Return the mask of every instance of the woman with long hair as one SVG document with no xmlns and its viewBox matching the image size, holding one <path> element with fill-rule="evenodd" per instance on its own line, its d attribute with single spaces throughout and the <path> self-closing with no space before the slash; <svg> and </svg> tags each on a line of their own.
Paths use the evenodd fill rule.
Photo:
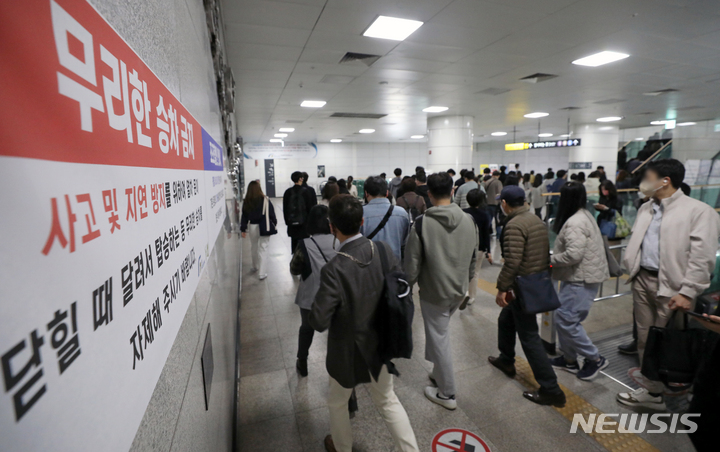
<svg viewBox="0 0 720 452">
<path fill-rule="evenodd" d="M 545 197 L 542 196 L 542 194 L 547 192 L 546 186 L 543 183 L 543 176 L 540 174 L 536 174 L 531 188 L 528 194 L 528 202 L 533 209 L 534 209 L 535 215 L 542 219 L 541 213 L 542 209 L 545 204 Z"/>
<path fill-rule="evenodd" d="M 339 179 L 337 183 L 339 191 L 339 194 L 350 194 L 350 193 L 347 187 L 347 181 L 343 179 Z"/>
<path fill-rule="evenodd" d="M 333 236 L 330 232 L 328 217 L 328 207 L 323 205 L 316 205 L 310 210 L 306 224 L 306 232 L 310 237 L 302 240 L 298 245 L 290 263 L 290 272 L 294 275 L 300 275 L 302 278 L 296 295 L 295 302 L 300 309 L 301 321 L 298 337 L 298 347 L 296 367 L 299 374 L 304 377 L 308 375 L 307 359 L 314 335 L 314 329 L 309 325 L 308 320 L 313 301 L 320 286 L 320 273 L 325 264 L 336 255 L 333 246 Z"/>
<path fill-rule="evenodd" d="M 586 319 L 600 285 L 609 278 L 609 273 L 603 238 L 593 216 L 586 209 L 587 195 L 583 184 L 578 182 L 568 182 L 561 189 L 557 215 L 553 230 L 558 234 L 551 259 L 553 278 L 561 282 L 558 294 L 561 305 L 554 313 L 554 321 L 558 334 L 560 351 L 562 355 L 551 360 L 553 367 L 576 374 L 579 379 L 589 381 L 596 377 L 609 363 L 599 352 L 588 336 L 581 323 Z M 584 357 L 584 366 L 580 368 L 577 359 L 580 356 Z"/>
<path fill-rule="evenodd" d="M 338 183 L 332 181 L 328 181 L 328 183 L 324 187 L 322 191 L 322 197 L 319 204 L 323 205 L 328 206 L 330 201 L 335 195 L 339 194 L 339 188 Z"/>
<path fill-rule="evenodd" d="M 622 216 L 623 201 L 619 198 L 615 185 L 610 180 L 606 180 L 601 183 L 599 188 L 600 196 L 598 203 L 594 207 L 599 213 L 597 220 L 598 225 L 603 220 L 613 221 L 612 220 L 616 212 Z"/>
<path fill-rule="evenodd" d="M 531 178 L 531 174 L 529 173 L 525 173 L 527 174 L 522 175 L 523 184 L 523 188 L 525 191 L 527 196 L 532 187 Z"/>
<path fill-rule="evenodd" d="M 253 265 L 252 272 L 258 272 L 259 279 L 263 280 L 267 278 L 266 267 L 266 262 L 267 250 L 270 236 L 277 233 L 276 227 L 277 220 L 272 202 L 265 196 L 258 181 L 251 181 L 248 186 L 246 195 L 243 203 L 241 221 L 241 234 L 244 239 L 249 233 L 251 245 L 251 256 Z"/>
<path fill-rule="evenodd" d="M 358 196 L 358 192 L 357 188 L 353 183 L 354 179 L 353 176 L 348 176 L 347 181 L 347 185 L 349 193 L 349 194 L 353 195 L 356 199 Z"/>
</svg>

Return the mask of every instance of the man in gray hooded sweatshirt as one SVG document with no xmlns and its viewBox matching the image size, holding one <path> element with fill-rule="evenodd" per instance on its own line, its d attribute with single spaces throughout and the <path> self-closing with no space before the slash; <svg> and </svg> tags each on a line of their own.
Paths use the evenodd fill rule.
<svg viewBox="0 0 720 452">
<path fill-rule="evenodd" d="M 455 397 L 456 393 L 450 347 L 449 326 L 450 318 L 463 302 L 475 269 L 479 237 L 474 220 L 451 201 L 453 181 L 449 173 L 432 174 L 427 180 L 428 190 L 433 206 L 417 219 L 410 232 L 405 251 L 405 270 L 411 285 L 418 282 L 421 308 L 426 332 L 426 349 L 425 358 L 435 365 L 429 377 L 438 387 L 429 386 L 425 388 L 425 395 L 429 400 L 450 410 L 457 408 Z"/>
</svg>

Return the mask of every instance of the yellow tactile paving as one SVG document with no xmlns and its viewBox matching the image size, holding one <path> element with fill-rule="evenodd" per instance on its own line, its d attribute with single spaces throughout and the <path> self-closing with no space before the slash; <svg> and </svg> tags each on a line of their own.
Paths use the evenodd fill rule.
<svg viewBox="0 0 720 452">
<path fill-rule="evenodd" d="M 597 433 L 594 431 L 589 435 L 602 446 L 607 450 L 613 452 L 649 452 L 658 450 L 639 436 L 633 433 Z M 562 385 L 560 385 L 561 389 L 565 392 L 567 400 L 565 407 L 561 408 L 553 408 L 569 421 L 572 422 L 574 414 L 582 414 L 586 416 L 592 414 L 601 415 L 602 411 L 586 401 L 581 397 Z M 529 389 L 538 389 L 539 386 L 534 378 L 533 374 L 528 362 L 521 358 L 517 357 L 515 365 L 517 371 L 517 375 L 516 379 Z M 612 424 L 607 423 L 607 429 L 613 430 Z"/>
</svg>

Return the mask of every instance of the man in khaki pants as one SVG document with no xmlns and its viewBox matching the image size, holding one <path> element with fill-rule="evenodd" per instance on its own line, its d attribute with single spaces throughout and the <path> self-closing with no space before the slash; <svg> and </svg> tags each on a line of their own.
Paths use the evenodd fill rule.
<svg viewBox="0 0 720 452">
<path fill-rule="evenodd" d="M 652 198 L 639 209 L 631 237 L 626 250 L 624 265 L 629 272 L 632 285 L 635 318 L 638 332 L 638 350 L 641 363 L 650 326 L 666 327 L 673 310 L 686 311 L 693 308 L 695 299 L 709 286 L 711 276 L 714 270 L 720 230 L 720 220 L 717 213 L 708 205 L 684 195 L 679 188 L 684 179 L 685 169 L 679 161 L 672 159 L 662 159 L 648 164 L 640 189 L 643 195 Z M 664 409 L 663 383 L 643 376 L 639 369 L 632 369 L 631 374 L 643 387 L 632 392 L 618 394 L 617 401 L 625 405 L 657 409 Z"/>
</svg>

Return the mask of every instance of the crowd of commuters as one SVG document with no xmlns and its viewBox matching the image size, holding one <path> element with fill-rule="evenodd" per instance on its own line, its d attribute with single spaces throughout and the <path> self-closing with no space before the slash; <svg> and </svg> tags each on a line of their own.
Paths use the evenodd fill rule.
<svg viewBox="0 0 720 452">
<path fill-rule="evenodd" d="M 373 319 L 386 298 L 398 294 L 389 279 L 392 274 L 411 288 L 417 283 L 425 336 L 424 358 L 433 364 L 423 393 L 433 403 L 454 411 L 462 395 L 455 384 L 450 333 L 451 317 L 475 303 L 482 262 L 493 263 L 493 235 L 499 246 L 501 267 L 496 284 L 498 355 L 488 357 L 489 363 L 514 379 L 517 338 L 540 389 L 523 392 L 525 398 L 540 405 L 565 406 L 566 397 L 559 385 L 555 370 L 567 371 L 586 381 L 595 379 L 608 364 L 583 327 L 602 284 L 610 278 L 611 256 L 606 243 L 620 243 L 620 239 L 603 235 L 602 226 L 622 214 L 628 171 L 620 169 L 613 184 L 601 165 L 588 175 L 564 170 L 522 173 L 517 164 L 514 171 L 484 169 L 481 177 L 472 170 L 462 170 L 456 180 L 452 169 L 427 175 L 422 166 L 405 178 L 400 167 L 389 182 L 384 174 L 364 179 L 364 203 L 358 198 L 355 180 L 330 178 L 323 188 L 319 206 L 313 189 L 307 185 L 307 174 L 296 172 L 283 198 L 283 213 L 292 242 L 291 273 L 300 277 L 296 301 L 302 318 L 298 335 L 297 370 L 302 377 L 308 376 L 307 359 L 315 331 L 329 330 L 326 367 L 330 377 L 328 400 L 331 434 L 324 439 L 327 451 L 350 451 L 353 444 L 348 405 L 358 384 L 369 383 L 370 394 L 386 422 L 398 451 L 418 451 L 417 444 L 408 416 L 393 390 L 394 364 L 378 350 L 386 335 Z M 693 311 L 696 299 L 709 285 L 714 270 L 720 225 L 718 214 L 711 207 L 682 193 L 684 166 L 676 160 L 666 159 L 646 163 L 639 189 L 643 203 L 629 237 L 624 262 L 632 288 L 636 345 L 624 347 L 626 353 L 637 353 L 641 363 L 651 327 L 680 327 L 680 317 L 672 313 Z M 719 425 L 717 381 L 720 376 L 720 346 L 716 346 L 705 360 L 695 384 L 691 412 L 703 413 L 698 431 L 690 436 L 699 451 L 712 440 L 713 426 Z M 265 278 L 265 255 L 268 237 L 275 233 L 276 214 L 256 181 L 250 183 L 243 207 L 242 232 L 250 231 L 253 267 Z M 553 318 L 560 350 L 555 357 L 549 357 L 540 337 L 536 315 L 523 295 L 537 289 L 552 268 Z M 616 395 L 619 403 L 632 407 L 663 410 L 667 384 L 637 368 L 628 371 L 642 388 Z M 706 315 L 705 327 L 720 334 L 720 316 Z M 557 234 L 551 253 L 549 230 Z"/>
</svg>

